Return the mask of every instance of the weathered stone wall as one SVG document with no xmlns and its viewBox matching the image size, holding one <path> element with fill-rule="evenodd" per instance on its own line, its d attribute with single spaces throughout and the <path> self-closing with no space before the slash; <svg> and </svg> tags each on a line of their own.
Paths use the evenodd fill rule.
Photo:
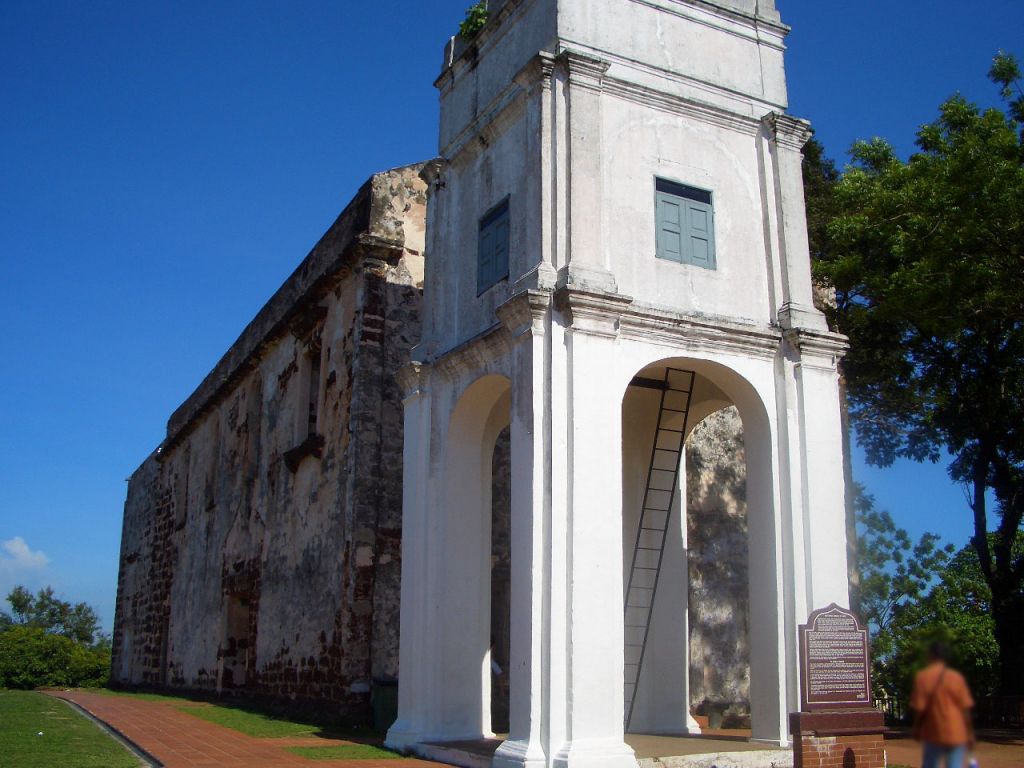
<svg viewBox="0 0 1024 768">
<path fill-rule="evenodd" d="M 425 193 L 414 168 L 375 175 L 169 423 L 167 440 L 131 477 L 126 505 L 114 635 L 113 679 L 118 683 L 245 693 L 292 700 L 331 701 L 353 711 L 365 711 L 373 682 L 397 677 L 401 554 L 402 404 L 394 374 L 419 338 Z M 725 712 L 727 722 L 739 722 L 749 714 L 745 493 L 742 430 L 734 408 L 707 418 L 692 434 L 687 451 L 691 706 L 696 713 Z M 499 437 L 493 457 L 492 518 L 492 633 L 494 659 L 507 671 L 509 619 L 509 447 L 507 429 Z M 319 399 L 313 435 L 307 436 L 312 349 L 319 349 Z M 507 680 L 493 679 L 492 715 L 496 726 L 507 720 Z"/>
<path fill-rule="evenodd" d="M 691 711 L 730 726 L 749 726 L 749 644 L 748 583 L 745 464 L 742 426 L 737 410 L 730 406 L 706 418 L 692 432 L 686 446 L 687 495 L 687 529 L 689 588 L 690 695 Z"/>
<path fill-rule="evenodd" d="M 239 689 L 254 695 L 336 702 L 351 710 L 365 710 L 372 679 L 397 675 L 402 466 L 401 400 L 393 375 L 418 339 L 425 187 L 412 166 L 374 176 L 188 401 L 170 419 L 167 441 L 131 478 L 125 512 L 112 671 L 115 682 L 212 690 Z M 311 432 L 310 393 L 319 393 Z"/>
</svg>

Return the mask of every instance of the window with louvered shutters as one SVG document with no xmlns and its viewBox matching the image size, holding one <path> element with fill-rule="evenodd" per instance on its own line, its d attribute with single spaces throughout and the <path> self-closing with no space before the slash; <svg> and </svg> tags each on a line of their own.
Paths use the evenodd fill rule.
<svg viewBox="0 0 1024 768">
<path fill-rule="evenodd" d="M 481 218 L 479 225 L 477 275 L 477 295 L 481 294 L 497 283 L 508 277 L 509 261 L 509 210 L 508 197 Z"/>
<path fill-rule="evenodd" d="M 711 192 L 660 178 L 656 180 L 656 254 L 658 258 L 715 269 L 714 218 Z"/>
</svg>

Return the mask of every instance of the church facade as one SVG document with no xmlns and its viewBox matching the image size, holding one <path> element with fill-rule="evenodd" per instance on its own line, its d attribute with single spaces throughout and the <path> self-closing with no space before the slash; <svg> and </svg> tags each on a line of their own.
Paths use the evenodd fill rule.
<svg viewBox="0 0 1024 768">
<path fill-rule="evenodd" d="M 386 741 L 400 750 L 506 733 L 494 765 L 635 765 L 624 733 L 694 733 L 700 716 L 737 718 L 761 741 L 787 745 L 786 715 L 799 704 L 797 626 L 816 606 L 848 604 L 845 495 L 837 365 L 846 347 L 813 304 L 800 166 L 808 125 L 785 114 L 784 27 L 772 0 L 497 0 L 477 37 L 449 42 L 441 75 L 440 156 L 423 164 L 375 175 L 169 424 L 167 439 L 132 477 L 126 508 L 114 643 L 113 679 L 123 683 L 241 691 L 366 709 L 374 691 L 398 682 L 398 713 Z"/>
</svg>

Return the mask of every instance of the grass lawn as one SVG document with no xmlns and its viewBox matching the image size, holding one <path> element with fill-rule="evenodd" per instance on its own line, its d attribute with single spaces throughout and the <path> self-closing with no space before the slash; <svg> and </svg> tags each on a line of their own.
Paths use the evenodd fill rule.
<svg viewBox="0 0 1024 768">
<path fill-rule="evenodd" d="M 322 747 L 285 747 L 287 751 L 308 759 L 316 760 L 337 759 L 403 759 L 402 755 L 368 744 L 345 745 Z"/>
<path fill-rule="evenodd" d="M 123 697 L 147 701 L 170 703 L 183 703 L 185 704 L 194 703 L 193 700 L 179 696 L 151 693 L 117 691 L 107 688 L 84 688 L 80 690 L 95 693 L 112 696 Z"/>
<path fill-rule="evenodd" d="M 137 758 L 95 724 L 63 702 L 36 692 L 0 689 L 0 763 L 21 768 L 126 768 L 136 768 L 140 763 Z"/>
<path fill-rule="evenodd" d="M 186 713 L 256 738 L 280 738 L 284 737 L 319 736 L 338 738 L 371 744 L 380 744 L 384 735 L 368 729 L 346 728 L 340 725 L 308 722 L 285 715 L 272 714 L 244 704 L 235 704 L 229 701 L 219 701 L 213 702 L 163 694 L 126 692 L 107 689 L 87 689 L 91 692 L 170 704 Z M 387 757 L 395 757 L 394 753 L 384 752 Z"/>
<path fill-rule="evenodd" d="M 304 723 L 238 708 L 217 704 L 183 703 L 176 707 L 186 713 L 256 738 L 271 738 L 303 736 L 325 733 L 324 726 L 308 723 Z"/>
</svg>

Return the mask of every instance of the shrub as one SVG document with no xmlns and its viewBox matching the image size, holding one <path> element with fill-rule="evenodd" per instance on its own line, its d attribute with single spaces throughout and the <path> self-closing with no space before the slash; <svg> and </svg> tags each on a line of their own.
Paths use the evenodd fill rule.
<svg viewBox="0 0 1024 768">
<path fill-rule="evenodd" d="M 467 9 L 465 19 L 460 23 L 459 30 L 460 35 L 468 40 L 473 38 L 486 23 L 488 16 L 487 0 L 480 0 Z"/>
<path fill-rule="evenodd" d="M 0 687 L 28 689 L 47 686 L 60 687 L 96 686 L 107 683 L 110 663 L 110 649 L 85 647 L 64 636 L 48 633 L 39 627 L 14 626 L 0 633 Z"/>
</svg>

